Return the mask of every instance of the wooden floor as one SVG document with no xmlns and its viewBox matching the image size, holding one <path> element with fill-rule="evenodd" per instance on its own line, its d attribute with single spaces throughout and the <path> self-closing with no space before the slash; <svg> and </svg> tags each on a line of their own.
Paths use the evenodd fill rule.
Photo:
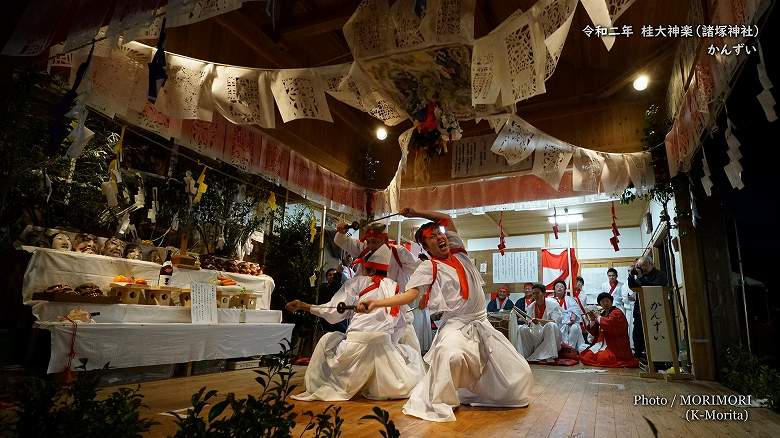
<svg viewBox="0 0 780 438">
<path fill-rule="evenodd" d="M 663 396 L 670 400 L 674 395 L 703 394 L 728 394 L 732 392 L 717 384 L 706 382 L 675 383 L 639 378 L 637 370 L 610 370 L 604 374 L 584 373 L 589 369 L 579 365 L 575 367 L 533 366 L 534 382 L 530 407 L 517 409 L 473 408 L 462 405 L 456 412 L 457 422 L 433 423 L 403 415 L 401 409 L 404 401 L 375 402 L 360 398 L 354 401 L 335 403 L 342 407 L 341 416 L 345 419 L 343 437 L 378 437 L 379 423 L 359 419 L 370 412 L 373 405 L 389 411 L 402 437 L 459 437 L 480 436 L 484 438 L 507 437 L 653 437 L 646 419 L 654 423 L 660 437 L 780 437 L 780 416 L 766 409 L 748 408 L 749 419 L 745 422 L 730 421 L 712 422 L 685 422 L 685 406 L 634 406 L 634 395 Z M 251 369 L 217 374 L 173 379 L 142 384 L 141 389 L 148 409 L 144 414 L 161 423 L 152 429 L 150 436 L 168 436 L 176 430 L 172 418 L 164 412 L 187 409 L 192 394 L 202 386 L 219 390 L 216 402 L 229 392 L 244 395 L 256 391 L 255 373 Z M 332 403 L 325 402 L 296 402 L 296 411 L 300 414 L 306 411 L 320 412 Z M 305 368 L 296 366 L 295 384 L 302 388 Z M 719 411 L 729 411 L 729 407 L 718 407 Z M 298 425 L 296 437 L 300 435 L 302 425 Z"/>
</svg>

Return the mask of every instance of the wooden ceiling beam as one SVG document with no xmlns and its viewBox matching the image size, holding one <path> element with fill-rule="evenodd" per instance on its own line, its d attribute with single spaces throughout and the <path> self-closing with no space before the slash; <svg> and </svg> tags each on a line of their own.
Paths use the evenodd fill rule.
<svg viewBox="0 0 780 438">
<path fill-rule="evenodd" d="M 626 69 L 624 73 L 616 77 L 598 89 L 591 92 L 571 97 L 565 97 L 557 99 L 545 100 L 536 103 L 516 105 L 519 114 L 536 114 L 542 111 L 549 110 L 560 115 L 563 108 L 571 108 L 576 111 L 576 106 L 587 103 L 603 105 L 607 103 L 614 106 L 615 102 L 608 102 L 608 99 L 630 83 L 635 74 L 643 69 L 663 62 L 674 54 L 674 42 L 670 41 L 662 44 L 655 50 Z"/>
<path fill-rule="evenodd" d="M 300 62 L 283 49 L 283 45 L 275 42 L 246 16 L 239 11 L 215 17 L 216 23 L 235 36 L 254 51 L 262 58 L 268 62 L 272 68 L 295 68 L 300 67 Z M 341 103 L 335 103 L 331 101 L 328 106 L 332 114 L 340 120 L 364 141 L 371 142 L 375 141 L 366 122 L 346 108 L 342 108 Z"/>
<path fill-rule="evenodd" d="M 321 18 L 315 21 L 304 24 L 297 25 L 284 30 L 280 34 L 280 40 L 287 42 L 300 41 L 306 39 L 341 30 L 351 15 L 346 15 L 340 15 Z"/>
</svg>

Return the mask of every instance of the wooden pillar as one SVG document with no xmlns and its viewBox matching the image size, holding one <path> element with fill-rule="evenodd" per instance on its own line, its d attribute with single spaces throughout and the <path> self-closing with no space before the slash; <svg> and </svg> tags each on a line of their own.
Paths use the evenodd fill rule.
<svg viewBox="0 0 780 438">
<path fill-rule="evenodd" d="M 686 307 L 690 352 L 689 356 L 692 366 L 692 371 L 696 379 L 705 380 L 714 380 L 716 375 L 715 361 L 710 314 L 710 308 L 707 293 L 705 269 L 706 261 L 701 250 L 697 233 L 693 226 L 690 205 L 690 196 L 687 179 L 678 186 L 675 194 L 678 224 L 680 260 L 685 286 L 682 290 Z"/>
<path fill-rule="evenodd" d="M 696 201 L 698 210 L 702 218 L 697 230 L 702 252 L 706 255 L 705 271 L 711 318 L 718 323 L 712 325 L 713 337 L 717 370 L 723 368 L 719 362 L 725 357 L 727 349 L 737 347 L 743 344 L 746 334 L 743 313 L 739 291 L 732 286 L 731 279 L 731 264 L 729 250 L 730 240 L 725 237 L 734 231 L 729 229 L 728 222 L 730 218 L 723 214 L 722 206 L 718 196 L 715 192 L 712 197 L 697 196 Z"/>
</svg>

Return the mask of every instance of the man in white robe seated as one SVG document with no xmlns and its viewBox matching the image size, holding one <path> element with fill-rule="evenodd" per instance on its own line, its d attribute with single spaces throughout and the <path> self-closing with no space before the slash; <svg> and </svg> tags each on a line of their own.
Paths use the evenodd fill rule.
<svg viewBox="0 0 780 438">
<path fill-rule="evenodd" d="M 288 311 L 307 311 L 333 324 L 351 317 L 346 334 L 338 332 L 327 333 L 317 343 L 305 375 L 306 392 L 292 397 L 298 400 L 311 401 L 315 400 L 340 401 L 349 400 L 359 392 L 366 398 L 375 400 L 406 398 L 425 373 L 419 352 L 410 346 L 396 341 L 404 334 L 397 329 L 407 325 L 398 323 L 399 318 L 406 318 L 398 307 L 368 314 L 357 314 L 350 310 L 339 314 L 337 307 L 339 303 L 354 305 L 363 300 L 375 300 L 394 296 L 397 292 L 397 283 L 383 276 L 382 265 L 386 270 L 387 260 L 380 260 L 375 253 L 367 263 L 370 267 L 365 271 L 372 276 L 358 276 L 347 282 L 334 295 L 329 303 L 319 306 L 315 306 L 295 300 L 286 305 Z"/>
<path fill-rule="evenodd" d="M 555 299 L 561 309 L 562 317 L 560 327 L 563 342 L 574 348 L 577 352 L 581 352 L 587 348 L 583 334 L 582 326 L 584 309 L 578 299 L 566 294 L 566 284 L 563 280 L 559 280 L 554 283 L 554 289 Z"/>
<path fill-rule="evenodd" d="M 367 225 L 359 241 L 346 236 L 349 226 L 345 223 L 337 224 L 337 232 L 334 238 L 334 243 L 354 258 L 353 263 L 358 273 L 365 275 L 365 260 L 378 252 L 389 252 L 389 265 L 387 277 L 398 284 L 400 291 L 404 291 L 409 278 L 416 268 L 419 262 L 403 245 L 390 244 L 385 224 L 375 222 Z M 427 328 L 422 321 L 427 321 L 429 316 L 420 311 L 414 303 L 410 315 L 414 317 L 398 321 L 406 324 L 406 328 L 399 327 L 399 330 L 403 330 L 401 342 L 410 345 L 420 351 L 428 346 L 432 337 L 429 324 Z M 408 305 L 401 309 L 404 314 L 411 310 Z"/>
<path fill-rule="evenodd" d="M 430 421 L 456 421 L 453 409 L 462 404 L 497 407 L 523 407 L 528 405 L 533 380 L 530 367 L 506 338 L 491 325 L 487 318 L 485 297 L 479 272 L 466 254 L 463 241 L 457 233 L 451 219 L 445 214 L 404 209 L 401 214 L 408 217 L 422 217 L 434 221 L 421 226 L 414 237 L 430 255 L 432 260 L 422 262 L 410 279 L 405 292 L 390 298 L 374 301 L 363 301 L 358 310 L 371 312 L 382 311 L 384 307 L 408 304 L 422 295 L 420 306 L 429 308 L 432 313 L 442 312 L 442 324 L 435 337 L 431 348 L 424 359 L 430 366 L 428 372 L 413 390 L 402 411 L 406 414 Z"/>
<path fill-rule="evenodd" d="M 533 289 L 534 302 L 526 307 L 526 312 L 532 319 L 526 324 L 518 326 L 517 347 L 518 352 L 529 361 L 553 362 L 557 359 L 562 340 L 560 327 L 562 316 L 561 309 L 554 298 L 545 298 L 545 286 L 540 284 L 534 284 Z"/>
</svg>

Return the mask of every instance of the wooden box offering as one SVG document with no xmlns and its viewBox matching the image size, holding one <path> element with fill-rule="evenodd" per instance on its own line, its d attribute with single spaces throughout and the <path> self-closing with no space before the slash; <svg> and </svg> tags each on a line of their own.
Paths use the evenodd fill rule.
<svg viewBox="0 0 780 438">
<path fill-rule="evenodd" d="M 217 307 L 220 308 L 230 308 L 230 303 L 233 296 L 233 294 L 232 294 L 219 291 L 217 293 Z"/>
<path fill-rule="evenodd" d="M 229 305 L 230 308 L 241 308 L 253 310 L 256 309 L 257 301 L 257 295 L 244 293 L 244 294 L 235 295 L 230 298 Z"/>
<path fill-rule="evenodd" d="M 159 288 L 149 289 L 145 290 L 146 300 L 146 304 L 151 305 L 170 306 L 173 300 L 173 294 L 179 290 L 178 288 L 164 287 Z"/>
<path fill-rule="evenodd" d="M 179 305 L 183 306 L 184 307 L 191 307 L 191 289 L 182 289 L 179 293 Z"/>
<path fill-rule="evenodd" d="M 112 296 L 117 296 L 122 304 L 145 304 L 145 296 L 144 291 L 145 287 L 141 286 L 112 283 L 110 294 Z"/>
</svg>

